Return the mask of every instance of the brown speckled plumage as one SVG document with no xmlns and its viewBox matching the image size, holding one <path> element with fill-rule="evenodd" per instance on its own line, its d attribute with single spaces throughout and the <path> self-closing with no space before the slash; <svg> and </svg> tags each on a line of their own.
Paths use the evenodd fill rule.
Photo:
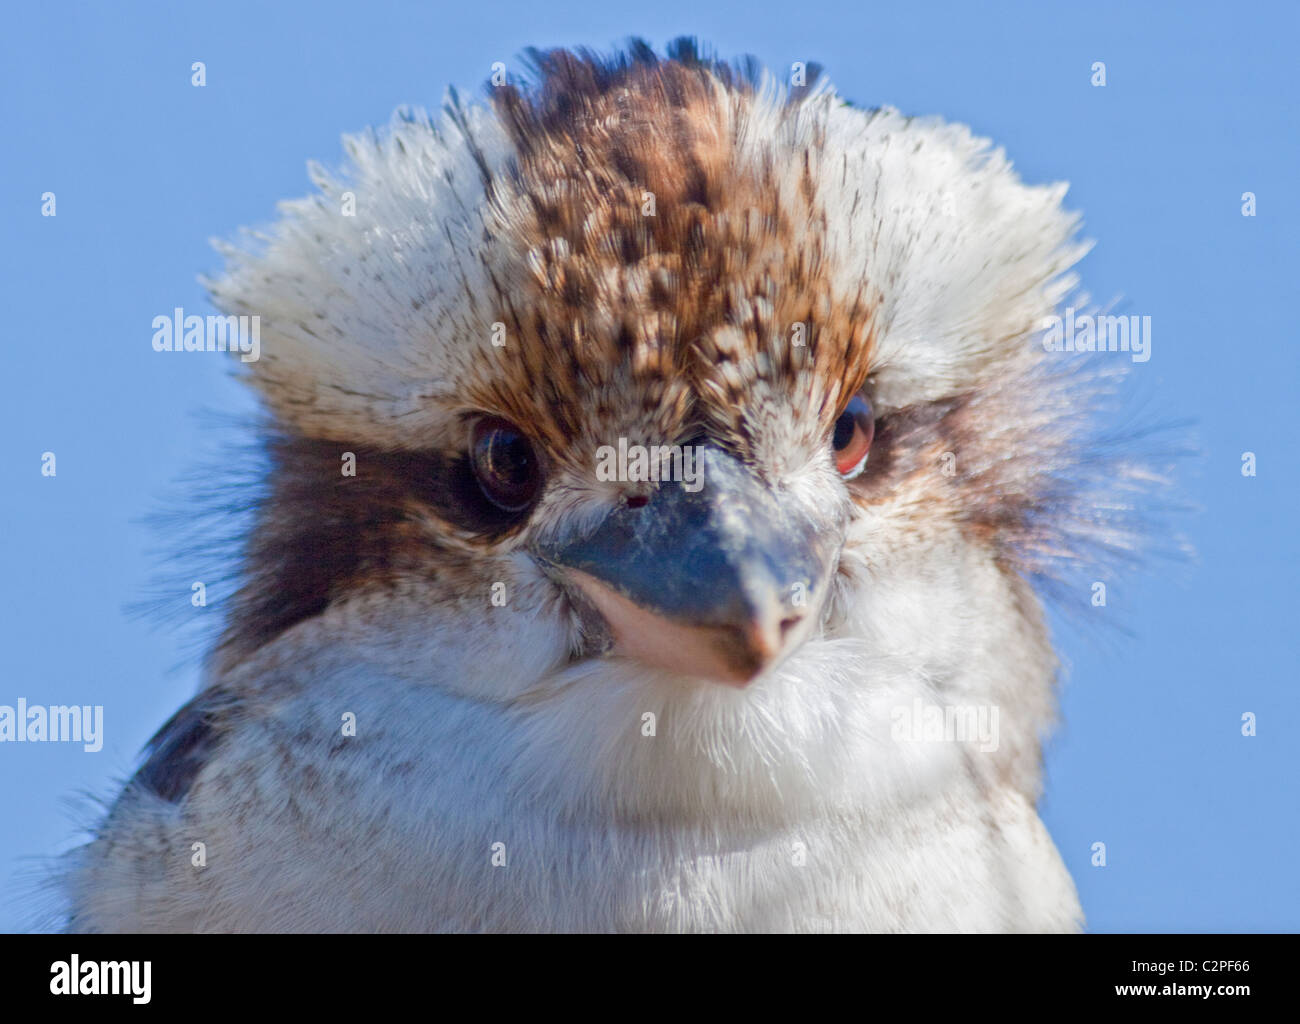
<svg viewBox="0 0 1300 1024">
<path fill-rule="evenodd" d="M 163 728 L 103 830 L 132 853 L 119 862 L 92 843 L 70 875 L 76 928 L 455 930 L 1057 930 L 1079 926 L 1074 888 L 1036 814 L 1041 736 L 1052 720 L 1056 662 L 1033 586 L 1083 568 L 1094 579 L 1136 546 L 1132 495 L 1151 477 L 1098 450 L 1087 427 L 1106 376 L 1050 357 L 1035 336 L 1075 283 L 1068 270 L 1083 252 L 1060 188 L 1023 186 L 1001 154 L 957 126 L 850 108 L 814 81 L 784 94 L 750 67 L 719 64 L 679 41 L 663 60 L 640 42 L 612 59 L 565 51 L 532 52 L 533 80 L 490 89 L 488 107 L 450 100 L 441 120 L 405 111 L 386 133 L 348 139 L 349 168 L 336 177 L 314 168 L 317 195 L 286 206 L 275 230 L 229 257 L 211 292 L 221 310 L 263 317 L 263 357 L 246 375 L 266 405 L 269 473 L 205 691 Z M 524 504 L 506 511 L 476 482 L 470 443 L 481 416 L 500 417 L 525 436 L 545 484 Z M 597 451 L 617 443 L 698 446 L 715 476 L 701 490 L 598 477 Z M 996 710 L 1001 732 L 991 746 L 899 740 L 896 713 L 919 702 Z M 870 402 L 876 432 L 860 477 L 836 466 L 831 436 L 851 401 Z M 176 867 L 177 847 L 207 835 L 216 867 L 196 876 Z M 496 843 L 509 850 L 511 871 L 484 872 Z M 648 621 L 659 646 L 628 644 L 628 631 Z M 683 670 L 674 643 L 708 668 Z"/>
</svg>

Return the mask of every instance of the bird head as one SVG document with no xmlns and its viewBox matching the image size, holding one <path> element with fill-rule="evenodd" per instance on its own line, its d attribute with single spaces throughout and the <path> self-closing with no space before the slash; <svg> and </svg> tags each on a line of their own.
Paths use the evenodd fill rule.
<svg viewBox="0 0 1300 1024">
<path fill-rule="evenodd" d="M 227 247 L 228 268 L 209 285 L 220 309 L 260 317 L 263 352 L 248 374 L 269 412 L 270 477 L 221 658 L 228 666 L 321 616 L 357 655 L 469 697 L 518 701 L 565 677 L 746 694 L 771 682 L 825 671 L 855 686 L 885 665 L 927 681 L 955 678 L 965 667 L 1016 682 L 1050 675 L 1053 663 L 1030 582 L 1079 554 L 1081 536 L 1123 547 L 1123 530 L 1098 518 L 1080 481 L 1079 432 L 1089 395 L 1036 340 L 1073 281 L 1067 271 L 1085 250 L 1061 204 L 1065 186 L 1026 187 L 1000 153 L 962 127 L 854 108 L 814 83 L 790 90 L 706 58 L 682 41 L 661 59 L 639 44 L 613 60 L 560 50 L 533 54 L 534 80 L 491 88 L 488 104 L 462 104 L 453 92 L 439 118 L 403 111 L 386 131 L 347 139 L 348 166 L 336 176 L 313 167 L 316 195 L 285 205 L 277 227 L 242 247 Z"/>
</svg>

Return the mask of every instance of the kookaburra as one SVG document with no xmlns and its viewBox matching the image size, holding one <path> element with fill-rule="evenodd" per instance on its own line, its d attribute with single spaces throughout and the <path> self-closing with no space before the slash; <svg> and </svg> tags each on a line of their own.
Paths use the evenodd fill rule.
<svg viewBox="0 0 1300 1024">
<path fill-rule="evenodd" d="M 1037 584 L 1128 539 L 1089 461 L 1088 382 L 1040 341 L 1045 324 L 1076 286 L 1069 269 L 1085 251 L 1061 186 L 1025 186 L 1001 152 L 959 125 L 852 107 L 819 82 L 789 89 L 678 42 L 662 58 L 638 42 L 612 59 L 562 50 L 532 53 L 532 77 L 493 88 L 482 105 L 449 98 L 441 116 L 400 112 L 387 130 L 347 139 L 348 167 L 336 176 L 313 168 L 314 196 L 284 206 L 277 227 L 235 248 L 209 290 L 223 314 L 260 317 L 261 358 L 243 368 L 266 408 L 267 479 L 222 638 L 206 664 L 202 691 L 158 731 L 139 770 L 64 873 L 73 931 L 1071 931 L 1083 923 L 1073 883 L 1037 812 L 1042 738 L 1053 717 L 1057 670 Z M 993 737 L 961 724 L 995 721 Z"/>
</svg>

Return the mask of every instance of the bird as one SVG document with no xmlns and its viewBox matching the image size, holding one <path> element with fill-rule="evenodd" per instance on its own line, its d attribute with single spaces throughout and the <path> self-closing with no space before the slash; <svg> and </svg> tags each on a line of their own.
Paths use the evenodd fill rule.
<svg viewBox="0 0 1300 1024">
<path fill-rule="evenodd" d="M 1043 745 L 1056 722 L 1061 664 L 1045 611 L 1060 581 L 1131 553 L 1141 542 L 1121 494 L 1140 472 L 1100 459 L 1087 431 L 1098 397 L 1098 357 L 1049 351 L 1040 332 L 1079 287 L 1075 265 L 1088 249 L 1062 183 L 1026 185 L 1001 149 L 961 124 L 849 103 L 809 64 L 787 83 L 748 60 L 725 62 L 686 37 L 658 51 L 639 39 L 610 54 L 567 48 L 526 51 L 527 73 L 491 83 L 480 101 L 450 91 L 436 113 L 402 107 L 386 127 L 346 138 L 340 170 L 310 165 L 311 196 L 283 204 L 274 226 L 221 247 L 225 266 L 206 285 L 221 313 L 260 318 L 261 357 L 237 368 L 265 411 L 257 429 L 267 465 L 220 636 L 205 659 L 200 689 L 151 739 L 138 768 L 60 870 L 69 932 L 1069 932 L 1085 927 L 1075 883 L 1039 814 Z"/>
</svg>

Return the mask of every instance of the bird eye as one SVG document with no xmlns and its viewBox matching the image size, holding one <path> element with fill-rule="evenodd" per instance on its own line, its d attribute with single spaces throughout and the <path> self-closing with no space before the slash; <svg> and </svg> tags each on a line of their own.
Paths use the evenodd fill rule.
<svg viewBox="0 0 1300 1024">
<path fill-rule="evenodd" d="M 846 481 L 852 479 L 860 474 L 866 463 L 874 432 L 874 414 L 869 400 L 861 393 L 854 397 L 835 423 L 832 445 L 837 470 Z"/>
<path fill-rule="evenodd" d="M 539 460 L 528 438 L 509 421 L 496 417 L 483 417 L 473 425 L 469 445 L 469 458 L 475 477 L 484 496 L 495 506 L 505 511 L 516 512 L 526 508 L 539 493 L 542 477 Z"/>
</svg>

